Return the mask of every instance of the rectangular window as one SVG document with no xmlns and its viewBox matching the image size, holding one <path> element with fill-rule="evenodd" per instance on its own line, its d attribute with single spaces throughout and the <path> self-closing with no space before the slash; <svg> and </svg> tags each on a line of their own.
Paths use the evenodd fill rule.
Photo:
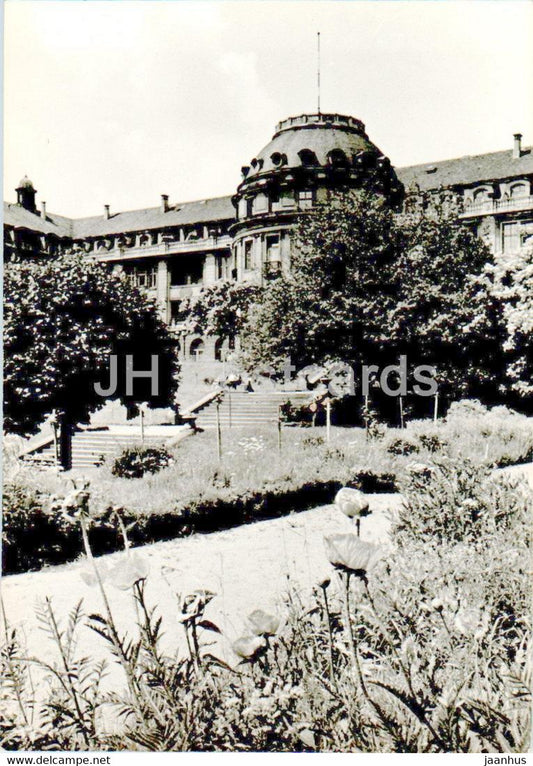
<svg viewBox="0 0 533 766">
<path fill-rule="evenodd" d="M 502 251 L 505 253 L 512 253 L 517 252 L 520 248 L 520 234 L 519 223 L 515 222 L 503 224 L 502 233 Z"/>
<path fill-rule="evenodd" d="M 170 282 L 171 286 L 183 286 L 201 284 L 203 280 L 203 274 L 204 258 L 199 255 L 187 255 L 176 258 L 170 265 Z"/>
<path fill-rule="evenodd" d="M 300 209 L 308 209 L 312 207 L 313 203 L 313 190 L 308 190 L 304 191 L 298 191 L 298 205 Z"/>
<path fill-rule="evenodd" d="M 280 263 L 281 259 L 280 254 L 280 242 L 279 235 L 268 235 L 266 238 L 266 259 L 268 263 Z"/>
<path fill-rule="evenodd" d="M 152 267 L 134 268 L 130 274 L 129 277 L 133 285 L 140 288 L 149 289 L 156 287 L 157 273 L 157 267 Z"/>
<path fill-rule="evenodd" d="M 178 300 L 170 301 L 170 323 L 173 325 L 178 324 L 184 321 L 186 314 L 181 310 L 181 306 L 182 302 Z"/>
<path fill-rule="evenodd" d="M 253 267 L 253 240 L 246 240 L 244 243 L 244 270 L 251 270 Z"/>
</svg>

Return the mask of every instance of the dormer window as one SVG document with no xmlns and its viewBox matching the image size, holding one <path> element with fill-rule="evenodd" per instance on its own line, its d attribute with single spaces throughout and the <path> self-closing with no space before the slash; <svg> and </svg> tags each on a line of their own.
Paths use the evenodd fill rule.
<svg viewBox="0 0 533 766">
<path fill-rule="evenodd" d="M 286 154 L 282 154 L 278 152 L 274 152 L 271 156 L 271 161 L 274 166 L 278 167 L 284 164 L 287 164 L 287 158 Z"/>
<path fill-rule="evenodd" d="M 346 155 L 343 150 L 337 149 L 333 149 L 328 153 L 327 157 L 329 165 L 335 167 L 345 167 L 348 165 L 348 161 Z"/>
<path fill-rule="evenodd" d="M 303 149 L 297 153 L 303 166 L 316 166 L 318 163 L 317 158 L 315 152 L 309 149 Z"/>
</svg>

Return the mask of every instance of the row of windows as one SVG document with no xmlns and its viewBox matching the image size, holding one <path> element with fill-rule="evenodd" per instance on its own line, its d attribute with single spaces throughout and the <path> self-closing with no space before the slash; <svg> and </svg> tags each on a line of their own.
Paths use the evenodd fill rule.
<svg viewBox="0 0 533 766">
<path fill-rule="evenodd" d="M 303 190 L 296 193 L 296 200 L 292 194 L 286 194 L 272 193 L 268 198 L 266 194 L 259 194 L 254 197 L 249 197 L 241 201 L 239 211 L 240 217 L 247 217 L 285 208 L 292 208 L 296 204 L 301 211 L 312 207 L 314 200 L 314 190 Z"/>
<path fill-rule="evenodd" d="M 277 263 L 281 261 L 280 238 L 278 234 L 273 234 L 265 236 L 265 246 L 266 262 L 270 263 L 274 262 Z M 252 270 L 256 265 L 253 258 L 254 250 L 254 239 L 246 239 L 243 244 L 243 269 L 246 271 Z"/>
</svg>

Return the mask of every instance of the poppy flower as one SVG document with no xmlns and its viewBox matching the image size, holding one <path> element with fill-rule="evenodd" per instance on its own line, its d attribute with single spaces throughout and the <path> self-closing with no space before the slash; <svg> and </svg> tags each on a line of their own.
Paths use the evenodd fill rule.
<svg viewBox="0 0 533 766">
<path fill-rule="evenodd" d="M 108 577 L 110 583 L 120 590 L 127 590 L 140 580 L 145 579 L 149 571 L 149 564 L 139 556 L 134 554 L 128 554 L 112 567 Z"/>
<path fill-rule="evenodd" d="M 369 515 L 369 504 L 365 494 L 356 489 L 346 487 L 339 490 L 335 498 L 334 503 L 348 518 L 359 518 L 363 516 Z"/>
<path fill-rule="evenodd" d="M 247 619 L 253 634 L 257 636 L 274 636 L 279 626 L 280 621 L 279 618 L 262 610 L 258 609 L 250 614 Z"/>
<path fill-rule="evenodd" d="M 327 555 L 331 564 L 337 569 L 351 573 L 364 578 L 367 572 L 372 566 L 380 555 L 380 549 L 376 545 L 361 540 L 355 533 L 347 533 L 345 534 L 334 534 L 324 538 Z"/>
<path fill-rule="evenodd" d="M 89 586 L 93 586 L 97 584 L 98 580 L 93 567 L 88 564 L 80 571 L 80 577 L 85 584 Z M 108 564 L 104 561 L 93 564 L 98 568 L 100 579 L 103 582 L 108 579 L 111 571 Z"/>
<path fill-rule="evenodd" d="M 240 657 L 245 660 L 252 661 L 266 648 L 267 644 L 266 639 L 261 636 L 254 635 L 250 636 L 243 636 L 237 639 L 232 645 L 233 651 Z"/>
<path fill-rule="evenodd" d="M 181 609 L 180 622 L 185 623 L 197 618 L 202 615 L 207 605 L 216 595 L 215 593 L 204 589 L 200 589 L 184 597 L 181 602 Z"/>
</svg>

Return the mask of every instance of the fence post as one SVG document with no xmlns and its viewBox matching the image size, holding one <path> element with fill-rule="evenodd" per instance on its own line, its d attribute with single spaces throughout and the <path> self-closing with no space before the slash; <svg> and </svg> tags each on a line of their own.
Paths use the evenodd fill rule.
<svg viewBox="0 0 533 766">
<path fill-rule="evenodd" d="M 282 430 L 281 409 L 281 405 L 278 405 L 278 416 L 277 420 L 278 440 L 278 449 L 280 455 L 282 451 Z"/>
<path fill-rule="evenodd" d="M 403 402 L 403 398 L 400 394 L 399 399 L 400 419 L 400 426 L 403 430 L 405 426 L 404 423 Z"/>
<path fill-rule="evenodd" d="M 434 416 L 433 418 L 434 422 L 437 422 L 438 416 L 438 390 L 435 394 L 434 401 Z"/>
<path fill-rule="evenodd" d="M 329 445 L 330 442 L 331 426 L 331 403 L 330 399 L 326 399 L 326 441 Z"/>
<path fill-rule="evenodd" d="M 221 434 L 220 411 L 220 401 L 221 400 L 217 399 L 216 406 L 216 424 L 217 440 L 217 444 L 218 460 L 221 461 L 222 459 L 222 441 Z"/>
</svg>

